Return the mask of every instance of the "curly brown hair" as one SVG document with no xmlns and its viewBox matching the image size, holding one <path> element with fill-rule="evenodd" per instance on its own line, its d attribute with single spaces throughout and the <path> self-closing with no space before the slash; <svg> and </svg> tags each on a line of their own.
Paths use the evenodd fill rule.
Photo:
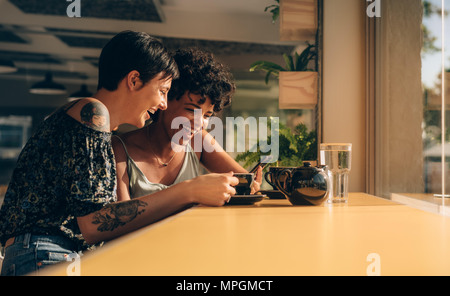
<svg viewBox="0 0 450 296">
<path fill-rule="evenodd" d="M 230 104 L 231 100 L 236 88 L 233 76 L 227 67 L 223 64 L 216 60 L 212 53 L 198 48 L 192 48 L 180 49 L 175 52 L 173 56 L 179 69 L 179 78 L 173 81 L 168 96 L 169 100 L 178 99 L 187 91 L 192 93 L 201 95 L 202 98 L 199 103 L 202 104 L 206 101 L 206 98 L 210 98 L 215 112 L 219 111 Z"/>
</svg>

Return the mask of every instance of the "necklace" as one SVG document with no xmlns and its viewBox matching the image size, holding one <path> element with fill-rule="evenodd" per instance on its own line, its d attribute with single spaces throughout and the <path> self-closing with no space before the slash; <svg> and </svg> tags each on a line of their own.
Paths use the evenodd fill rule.
<svg viewBox="0 0 450 296">
<path fill-rule="evenodd" d="M 160 159 L 155 153 L 150 144 L 150 149 L 152 153 L 155 157 L 160 165 L 160 166 L 165 167 L 167 167 L 173 159 L 175 157 L 176 153 L 176 151 L 169 160 L 169 161 L 165 163 L 160 160 Z M 149 142 L 151 142 L 150 139 L 149 133 L 149 129 L 147 127 L 147 138 Z"/>
</svg>

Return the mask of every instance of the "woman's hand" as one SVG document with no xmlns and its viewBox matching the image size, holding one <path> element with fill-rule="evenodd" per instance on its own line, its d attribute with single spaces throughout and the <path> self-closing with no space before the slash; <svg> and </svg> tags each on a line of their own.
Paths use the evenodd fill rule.
<svg viewBox="0 0 450 296">
<path fill-rule="evenodd" d="M 186 181 L 190 188 L 187 192 L 190 196 L 191 194 L 192 202 L 208 206 L 221 206 L 228 202 L 231 196 L 236 194 L 236 189 L 232 186 L 236 186 L 239 182 L 238 178 L 234 177 L 232 172 L 228 173 L 218 174 L 208 174 L 200 176 L 188 181 Z"/>
<path fill-rule="evenodd" d="M 262 168 L 263 167 L 259 166 L 255 174 L 255 178 L 253 183 L 252 185 L 251 194 L 254 194 L 260 191 L 261 186 L 262 182 Z"/>
</svg>

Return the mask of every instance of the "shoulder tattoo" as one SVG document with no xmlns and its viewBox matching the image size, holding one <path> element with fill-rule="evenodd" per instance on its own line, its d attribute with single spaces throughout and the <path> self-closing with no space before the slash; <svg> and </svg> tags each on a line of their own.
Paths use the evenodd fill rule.
<svg viewBox="0 0 450 296">
<path fill-rule="evenodd" d="M 101 103 L 97 102 L 90 102 L 83 106 L 80 112 L 81 122 L 86 125 L 96 130 L 101 131 L 109 131 L 110 121 L 108 109 Z"/>
</svg>

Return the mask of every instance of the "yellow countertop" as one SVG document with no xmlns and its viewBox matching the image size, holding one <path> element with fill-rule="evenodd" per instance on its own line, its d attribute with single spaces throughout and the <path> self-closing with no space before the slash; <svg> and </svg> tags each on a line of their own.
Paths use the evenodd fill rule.
<svg viewBox="0 0 450 296">
<path fill-rule="evenodd" d="M 416 209 L 384 199 L 361 193 L 350 193 L 349 204 L 334 206 L 293 206 L 286 200 L 264 200 L 252 206 L 196 207 L 110 242 L 100 249 L 83 255 L 80 260 L 81 275 L 112 275 L 245 276 L 324 275 L 367 275 L 374 271 L 382 275 L 450 275 L 450 218 Z M 42 275 L 66 275 L 67 263 L 62 263 L 46 270 Z"/>
</svg>

